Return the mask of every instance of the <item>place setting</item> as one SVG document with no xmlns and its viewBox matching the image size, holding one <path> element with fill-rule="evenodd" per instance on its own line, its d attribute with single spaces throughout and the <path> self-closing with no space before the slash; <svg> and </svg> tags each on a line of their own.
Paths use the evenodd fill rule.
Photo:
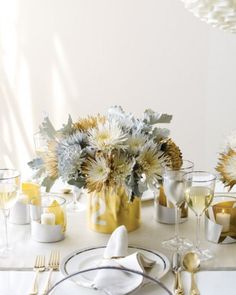
<svg viewBox="0 0 236 295">
<path fill-rule="evenodd" d="M 236 207 L 236 199 L 233 193 L 215 193 L 216 182 L 220 180 L 231 187 L 236 183 L 236 179 L 231 179 L 232 174 L 228 173 L 231 166 L 230 156 L 235 157 L 231 150 L 220 155 L 215 173 L 197 170 L 193 161 L 184 159 L 181 150 L 171 138 L 167 129 L 158 127 L 162 123 L 169 124 L 173 116 L 166 114 L 161 114 L 148 109 L 138 118 L 116 106 L 109 109 L 106 115 L 89 116 L 73 122 L 71 116 L 61 129 L 54 128 L 49 118 L 45 117 L 37 134 L 36 158 L 28 163 L 33 171 L 31 178 L 21 180 L 21 173 L 13 169 L 0 169 L 0 207 L 4 216 L 5 244 L 0 253 L 1 259 L 5 259 L 6 270 L 10 271 L 13 277 L 22 272 L 24 293 L 29 295 L 64 294 L 104 294 L 108 295 L 147 294 L 204 295 L 210 292 L 203 283 L 205 275 L 212 283 L 221 271 L 228 271 L 219 265 L 222 244 L 232 245 L 235 241 Z M 29 230 L 29 239 L 21 240 L 21 247 L 9 244 L 8 223 L 19 226 L 19 237 Z M 15 266 L 19 260 L 25 265 L 21 268 Z M 203 231 L 207 242 L 201 243 Z M 227 279 L 232 280 L 233 269 Z M 40 149 L 39 136 L 43 145 Z M 187 236 L 182 235 L 183 228 Z M 144 203 L 140 202 L 144 195 Z M 0 270 L 4 272 L 4 265 Z"/>
</svg>

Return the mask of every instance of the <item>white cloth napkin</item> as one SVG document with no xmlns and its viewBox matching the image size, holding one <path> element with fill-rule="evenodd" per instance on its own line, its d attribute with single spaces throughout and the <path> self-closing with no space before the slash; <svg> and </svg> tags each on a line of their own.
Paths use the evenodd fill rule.
<svg viewBox="0 0 236 295">
<path fill-rule="evenodd" d="M 111 266 L 127 268 L 142 272 L 145 272 L 145 268 L 151 268 L 155 263 L 155 261 L 151 260 L 143 255 L 144 254 L 138 252 L 128 255 L 128 236 L 127 231 L 125 226 L 119 226 L 112 234 L 109 240 L 106 248 L 104 252 L 104 258 L 102 261 L 100 266 Z M 143 284 L 144 278 L 140 275 L 133 274 L 128 272 L 117 270 L 103 269 L 105 270 L 99 270 L 96 276 L 91 284 L 91 287 L 96 289 L 105 291 L 108 295 L 119 295 L 128 294 L 132 291 L 136 290 Z"/>
</svg>

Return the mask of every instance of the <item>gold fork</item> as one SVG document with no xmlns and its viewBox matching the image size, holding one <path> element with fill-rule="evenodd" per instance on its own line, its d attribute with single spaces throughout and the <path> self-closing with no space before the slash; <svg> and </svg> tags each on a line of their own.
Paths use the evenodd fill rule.
<svg viewBox="0 0 236 295">
<path fill-rule="evenodd" d="M 34 267 L 35 275 L 32 288 L 30 293 L 28 294 L 31 295 L 37 295 L 38 293 L 38 276 L 39 272 L 41 272 L 45 270 L 45 256 L 41 256 L 40 255 L 36 256 Z"/>
<path fill-rule="evenodd" d="M 60 252 L 56 250 L 54 251 L 52 251 L 50 257 L 48 265 L 49 271 L 49 272 L 44 289 L 42 293 L 44 295 L 46 295 L 48 292 L 50 285 L 51 278 L 53 270 L 57 270 L 59 269 L 60 257 Z"/>
</svg>

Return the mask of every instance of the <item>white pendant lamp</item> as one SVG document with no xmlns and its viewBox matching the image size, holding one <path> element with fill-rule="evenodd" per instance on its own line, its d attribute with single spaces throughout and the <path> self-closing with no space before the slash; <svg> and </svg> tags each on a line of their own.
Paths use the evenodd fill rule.
<svg viewBox="0 0 236 295">
<path fill-rule="evenodd" d="M 215 27 L 232 32 L 232 33 L 236 33 L 236 0 L 182 0 L 184 3 L 186 8 L 192 12 L 196 16 L 202 20 Z"/>
</svg>

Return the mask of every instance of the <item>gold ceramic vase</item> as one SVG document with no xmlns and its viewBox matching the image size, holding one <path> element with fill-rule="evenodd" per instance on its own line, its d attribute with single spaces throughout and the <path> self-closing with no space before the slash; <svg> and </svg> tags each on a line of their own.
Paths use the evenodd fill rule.
<svg viewBox="0 0 236 295">
<path fill-rule="evenodd" d="M 89 228 L 97 232 L 104 233 L 108 234 L 113 232 L 117 227 L 121 225 L 125 225 L 128 231 L 132 231 L 136 229 L 140 226 L 141 201 L 140 198 L 136 198 L 131 202 L 128 201 L 128 198 L 123 188 L 119 188 L 117 189 L 107 189 L 104 191 L 97 193 L 92 193 L 88 194 L 88 222 Z"/>
</svg>

